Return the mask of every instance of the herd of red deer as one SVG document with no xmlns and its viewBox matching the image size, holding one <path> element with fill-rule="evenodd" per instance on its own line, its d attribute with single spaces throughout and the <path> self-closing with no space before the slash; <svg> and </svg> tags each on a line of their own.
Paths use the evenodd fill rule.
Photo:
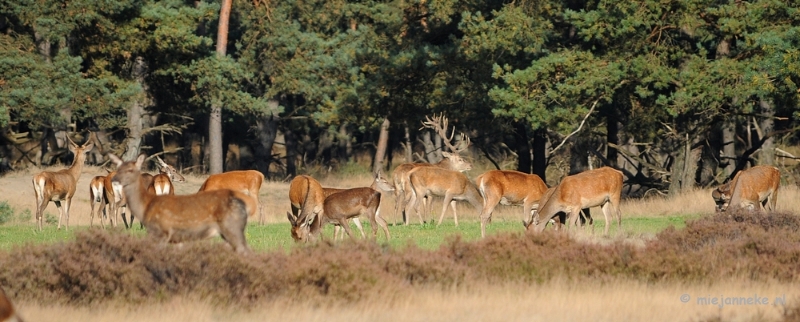
<svg viewBox="0 0 800 322">
<path fill-rule="evenodd" d="M 459 155 L 470 144 L 463 134 L 458 147 L 451 144 L 453 135 L 447 136 L 447 119 L 441 116 L 427 119 L 423 126 L 436 130 L 452 153 L 443 152 L 444 159 L 437 163 L 406 163 L 396 167 L 389 182 L 379 171 L 370 186 L 346 189 L 324 187 L 311 176 L 301 175 L 294 178 L 289 187 L 291 235 L 295 241 L 303 242 L 319 238 L 321 227 L 327 223 L 334 225 L 334 240 L 340 235 L 340 228 L 352 238 L 349 220 L 353 221 L 365 238 L 359 218 L 365 216 L 370 222 L 374 239 L 380 226 L 387 240 L 391 238 L 387 222 L 379 213 L 382 192 L 393 192 L 396 201 L 395 218 L 402 216 L 405 225 L 412 210 L 423 224 L 423 214 L 429 213 L 430 197 L 438 196 L 444 199 L 438 223 L 442 223 L 449 204 L 457 227 L 456 201 L 466 201 L 480 212 L 481 236 L 486 236 L 486 228 L 497 205 L 522 205 L 525 229 L 541 233 L 550 222 L 558 229 L 568 222 L 573 226 L 592 225 L 593 220 L 586 209 L 601 206 L 605 220 L 605 235 L 616 216 L 617 226 L 621 226 L 620 200 L 623 181 L 623 173 L 607 166 L 564 177 L 558 185 L 550 188 L 536 175 L 506 170 L 493 170 L 485 172 L 472 181 L 463 173 L 472 169 L 471 163 Z M 108 155 L 118 169 L 92 179 L 89 190 L 92 204 L 90 225 L 96 214 L 104 228 L 106 219 L 115 227 L 119 215 L 127 227 L 131 227 L 135 217 L 149 234 L 164 243 L 177 243 L 220 235 L 237 252 L 248 252 L 244 230 L 248 220 L 259 213 L 264 221 L 257 195 L 265 177 L 260 172 L 252 170 L 227 172 L 210 176 L 196 194 L 175 196 L 172 182 L 185 180 L 173 167 L 156 157 L 161 173 L 154 175 L 141 172 L 146 157 L 142 154 L 134 161 L 125 162 L 113 154 Z M 756 166 L 739 173 L 729 182 L 714 189 L 712 195 L 717 205 L 717 211 L 725 211 L 732 207 L 775 210 L 780 174 L 774 166 Z M 70 206 L 87 152 L 93 148 L 92 142 L 80 146 L 69 140 L 70 149 L 76 156 L 70 168 L 53 172 L 45 171 L 35 175 L 33 181 L 36 198 L 36 219 L 41 231 L 43 211 L 52 200 L 59 209 L 59 230 L 64 216 L 64 226 L 68 227 Z M 125 209 L 130 211 L 130 222 L 125 217 Z"/>
</svg>

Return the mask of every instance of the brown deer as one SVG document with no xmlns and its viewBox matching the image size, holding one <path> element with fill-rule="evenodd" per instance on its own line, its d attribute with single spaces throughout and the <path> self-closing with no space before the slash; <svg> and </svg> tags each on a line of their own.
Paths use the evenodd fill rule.
<svg viewBox="0 0 800 322">
<path fill-rule="evenodd" d="M 82 170 L 87 154 L 94 146 L 91 139 L 81 146 L 77 145 L 67 136 L 69 149 L 74 155 L 74 159 L 72 165 L 68 168 L 53 172 L 51 171 L 44 171 L 34 175 L 32 181 L 34 188 L 36 203 L 36 219 L 41 232 L 44 216 L 43 212 L 51 200 L 55 203 L 59 211 L 59 218 L 57 230 L 61 228 L 62 217 L 65 217 L 65 229 L 68 229 L 69 217 L 69 211 L 72 199 L 76 190 L 76 185 L 81 175 Z M 62 201 L 64 202 L 63 208 Z"/>
<path fill-rule="evenodd" d="M 141 155 L 134 161 L 124 162 L 111 153 L 109 157 L 117 166 L 117 172 L 113 180 L 121 185 L 132 215 L 144 225 L 149 236 L 163 243 L 177 243 L 220 236 L 238 253 L 249 253 L 244 231 L 250 207 L 249 196 L 237 191 L 226 189 L 199 192 L 191 195 L 165 195 L 157 196 L 147 192 L 147 183 L 142 179 L 141 168 L 146 156 Z"/>
<path fill-rule="evenodd" d="M 619 209 L 623 179 L 622 172 L 609 167 L 603 167 L 569 176 L 563 178 L 560 184 L 548 191 L 540 200 L 537 212 L 530 221 L 523 223 L 528 231 L 541 232 L 549 222 L 557 216 L 561 218 L 560 222 L 565 222 L 559 213 L 564 213 L 566 218 L 574 225 L 578 225 L 582 208 L 601 206 L 605 217 L 605 234 L 608 234 L 611 223 L 610 218 L 616 215 L 618 227 L 621 227 L 621 213 Z"/>
<path fill-rule="evenodd" d="M 90 190 L 89 188 L 91 207 L 90 222 L 90 226 L 93 226 L 93 220 L 96 213 L 103 228 L 105 228 L 104 218 L 106 214 L 106 207 L 107 201 L 105 195 L 104 182 L 107 176 L 95 176 L 90 183 Z"/>
<path fill-rule="evenodd" d="M 240 192 L 250 197 L 249 203 L 253 205 L 249 218 L 255 219 L 256 212 L 259 212 L 259 222 L 264 223 L 264 218 L 259 199 L 259 192 L 264 180 L 264 176 L 261 172 L 254 170 L 238 170 L 236 171 L 230 171 L 218 174 L 214 174 L 209 176 L 198 191 L 199 192 L 223 189 L 228 189 Z"/>
<path fill-rule="evenodd" d="M 18 315 L 12 303 L 3 289 L 0 286 L 0 322 L 23 322 L 22 318 Z"/>
<path fill-rule="evenodd" d="M 429 128 L 434 130 L 442 138 L 445 145 L 453 153 L 441 152 L 444 158 L 439 162 L 434 164 L 426 163 L 408 163 L 402 164 L 395 168 L 392 174 L 392 181 L 395 187 L 394 195 L 395 197 L 395 218 L 403 211 L 402 217 L 405 225 L 408 225 L 408 217 L 405 211 L 411 199 L 412 189 L 409 182 L 409 172 L 413 169 L 419 167 L 426 167 L 430 166 L 462 172 L 470 171 L 473 165 L 458 153 L 466 151 L 470 142 L 467 136 L 461 133 L 458 147 L 452 144 L 453 137 L 455 136 L 455 128 L 449 137 L 447 136 L 448 123 L 448 119 L 442 115 L 431 117 L 426 117 L 426 120 L 423 124 L 423 128 Z M 427 199 L 423 199 L 426 209 L 428 205 Z"/>
<path fill-rule="evenodd" d="M 160 169 L 160 173 L 153 176 L 153 183 L 148 187 L 148 191 L 156 195 L 166 195 L 164 194 L 174 195 L 175 191 L 173 183 L 176 182 L 185 182 L 185 178 L 173 167 L 163 161 L 160 157 L 156 156 L 157 162 Z"/>
<path fill-rule="evenodd" d="M 325 197 L 322 186 L 316 179 L 306 175 L 298 175 L 290 182 L 289 193 L 289 197 L 291 204 L 291 212 L 287 212 L 287 217 L 291 224 L 291 234 L 294 240 L 298 242 L 306 242 L 310 239 L 315 239 L 315 236 L 310 234 L 310 227 L 316 218 L 322 213 Z"/>
<path fill-rule="evenodd" d="M 310 227 L 310 235 L 319 235 L 321 228 L 324 223 L 333 223 L 343 228 L 348 236 L 353 237 L 349 226 L 346 220 L 360 216 L 366 216 L 370 221 L 373 234 L 373 239 L 377 237 L 378 224 L 383 230 L 387 240 L 391 239 L 387 223 L 379 214 L 380 209 L 381 191 L 393 191 L 394 187 L 382 175 L 380 171 L 376 175 L 370 187 L 363 187 L 347 189 L 332 194 L 324 200 L 322 213 L 315 218 L 313 223 Z"/>
<path fill-rule="evenodd" d="M 712 191 L 712 198 L 715 200 L 717 212 L 722 212 L 727 210 L 729 206 L 747 208 L 752 210 L 758 205 L 759 209 L 772 211 L 776 210 L 777 199 L 780 182 L 780 171 L 776 168 L 772 166 L 759 165 L 746 170 L 738 172 L 731 181 L 718 187 Z"/>
<path fill-rule="evenodd" d="M 455 171 L 433 167 L 420 167 L 414 169 L 409 172 L 409 181 L 412 188 L 412 196 L 409 205 L 412 205 L 420 218 L 421 223 L 423 221 L 420 209 L 420 202 L 423 197 L 428 196 L 443 196 L 444 198 L 442 211 L 437 226 L 441 224 L 446 212 L 449 203 L 454 213 L 454 220 L 456 227 L 458 224 L 456 205 L 456 201 L 468 201 L 477 211 L 483 208 L 482 204 L 483 200 L 475 184 L 470 181 L 462 172 Z M 408 213 L 410 209 L 405 210 Z"/>
<path fill-rule="evenodd" d="M 481 224 L 481 236 L 485 238 L 485 233 L 486 225 L 491 222 L 491 217 L 494 209 L 498 203 L 504 205 L 519 204 L 523 204 L 523 213 L 524 219 L 531 215 L 532 211 L 548 188 L 544 182 L 539 176 L 511 170 L 492 170 L 484 173 L 476 178 L 476 184 L 480 193 L 483 198 L 483 207 L 480 214 Z"/>
</svg>

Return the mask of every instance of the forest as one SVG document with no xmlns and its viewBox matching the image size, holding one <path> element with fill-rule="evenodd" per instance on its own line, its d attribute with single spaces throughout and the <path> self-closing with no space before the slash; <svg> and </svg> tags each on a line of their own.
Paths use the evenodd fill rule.
<svg viewBox="0 0 800 322">
<path fill-rule="evenodd" d="M 77 0 L 69 1 L 0 0 L 0 170 L 7 171 L 68 162 L 67 134 L 77 142 L 97 140 L 88 163 L 103 164 L 109 151 L 130 160 L 140 153 L 159 155 L 185 172 L 214 173 L 237 169 L 258 169 L 270 180 L 282 180 L 300 173 L 332 171 L 355 163 L 389 171 L 397 163 L 419 161 L 436 162 L 441 158 L 443 135 L 420 127 L 426 117 L 445 115 L 453 131 L 470 139 L 469 156 L 493 167 L 535 173 L 547 181 L 559 180 L 555 174 L 570 174 L 607 164 L 623 171 L 630 195 L 673 192 L 722 183 L 737 171 L 755 164 L 779 164 L 785 180 L 796 183 L 800 116 L 800 2 L 779 0 L 642 0 L 625 2 L 602 0 L 433 1 L 429 0 L 362 1 L 326 0 L 286 1 Z"/>
</svg>

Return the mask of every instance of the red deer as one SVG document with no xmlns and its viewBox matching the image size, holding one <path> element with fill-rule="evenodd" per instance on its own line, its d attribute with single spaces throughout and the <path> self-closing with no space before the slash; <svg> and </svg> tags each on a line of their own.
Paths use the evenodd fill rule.
<svg viewBox="0 0 800 322">
<path fill-rule="evenodd" d="M 157 162 L 160 169 L 160 173 L 153 176 L 153 183 L 149 186 L 148 191 L 156 195 L 166 195 L 164 194 L 174 195 L 175 191 L 173 183 L 176 182 L 185 182 L 185 178 L 173 167 L 163 161 L 160 157 L 156 156 Z"/>
<path fill-rule="evenodd" d="M 289 192 L 289 196 L 292 212 L 287 212 L 287 216 L 291 224 L 291 234 L 294 240 L 298 242 L 305 242 L 315 237 L 310 234 L 310 227 L 316 217 L 322 213 L 325 196 L 323 192 L 323 188 L 317 180 L 307 175 L 298 175 L 290 183 Z"/>
<path fill-rule="evenodd" d="M 69 217 L 69 211 L 72 199 L 76 190 L 77 181 L 79 180 L 86 157 L 86 155 L 94 146 L 91 139 L 81 146 L 77 145 L 67 136 L 69 149 L 74 155 L 74 159 L 72 165 L 68 168 L 53 172 L 51 171 L 44 171 L 34 175 L 32 181 L 34 188 L 36 203 L 36 219 L 38 223 L 39 230 L 41 231 L 44 218 L 43 213 L 45 209 L 52 200 L 55 204 L 59 211 L 59 217 L 57 230 L 61 228 L 62 217 L 65 217 L 65 229 L 68 229 Z M 62 208 L 62 200 L 64 203 Z"/>
<path fill-rule="evenodd" d="M 323 211 L 314 219 L 314 223 L 310 227 L 310 235 L 318 235 L 323 224 L 328 223 L 333 223 L 343 228 L 349 237 L 353 238 L 347 220 L 353 218 L 360 216 L 366 216 L 370 221 L 373 233 L 373 238 L 377 237 L 378 224 L 383 230 L 387 240 L 391 239 L 387 223 L 380 215 L 380 209 L 381 191 L 390 191 L 394 190 L 393 186 L 378 172 L 375 177 L 371 186 L 347 189 L 332 194 L 325 199 L 323 205 Z"/>
<path fill-rule="evenodd" d="M 577 225 L 580 219 L 580 213 L 583 208 L 601 206 L 605 217 L 605 233 L 607 235 L 611 224 L 610 217 L 617 216 L 617 226 L 621 228 L 621 213 L 619 209 L 623 179 L 622 172 L 609 167 L 603 167 L 594 170 L 590 170 L 563 178 L 560 184 L 548 191 L 541 199 L 535 216 L 538 220 L 533 219 L 528 222 L 523 222 L 528 231 L 542 232 L 550 220 L 561 213 L 566 213 L 565 217 L 574 225 Z"/>
<path fill-rule="evenodd" d="M 776 210 L 777 199 L 780 182 L 780 173 L 778 169 L 772 166 L 768 166 L 760 165 L 738 172 L 731 181 L 716 188 L 712 191 L 712 196 L 716 204 L 716 208 L 718 212 L 725 211 L 731 206 L 753 209 L 758 205 L 759 209 L 772 211 Z"/>
<path fill-rule="evenodd" d="M 0 322 L 23 322 L 22 318 L 18 315 L 12 303 L 3 289 L 0 286 Z"/>
<path fill-rule="evenodd" d="M 103 228 L 105 228 L 104 218 L 106 214 L 106 206 L 107 202 L 105 198 L 105 194 L 104 183 L 106 176 L 96 176 L 91 180 L 89 189 L 90 195 L 91 208 L 90 221 L 90 226 L 93 226 L 93 220 L 96 213 Z"/>
<path fill-rule="evenodd" d="M 147 192 L 148 186 L 141 177 L 141 168 L 146 156 L 141 155 L 134 161 L 124 162 L 111 153 L 109 157 L 117 166 L 117 173 L 112 180 L 122 185 L 124 194 L 131 212 L 145 227 L 149 236 L 163 243 L 177 243 L 220 236 L 238 253 L 249 253 L 244 232 L 249 211 L 250 197 L 240 192 L 227 189 L 200 192 L 192 195 L 165 195 L 157 196 Z"/>
<path fill-rule="evenodd" d="M 437 226 L 441 224 L 447 209 L 449 203 L 454 213 L 454 217 L 455 225 L 458 226 L 456 206 L 456 201 L 468 201 L 476 210 L 483 209 L 483 200 L 477 188 L 463 173 L 455 171 L 433 167 L 419 167 L 409 172 L 409 181 L 412 188 L 412 196 L 409 204 L 413 206 L 422 222 L 422 217 L 420 209 L 420 204 L 421 198 L 430 195 L 443 196 L 444 198 L 442 211 Z M 410 209 L 405 210 L 408 213 Z"/>
<path fill-rule="evenodd" d="M 476 184 L 483 198 L 483 207 L 480 215 L 481 223 L 481 236 L 485 238 L 485 233 L 486 225 L 491 222 L 491 217 L 494 209 L 498 203 L 505 205 L 518 204 L 523 204 L 523 214 L 524 218 L 531 216 L 531 212 L 538 203 L 542 196 L 548 189 L 546 185 L 540 177 L 534 174 L 529 174 L 517 171 L 507 170 L 492 170 L 484 173 L 476 178 Z"/>
<path fill-rule="evenodd" d="M 419 167 L 434 167 L 452 170 L 462 172 L 468 171 L 472 169 L 472 164 L 458 154 L 462 152 L 466 151 L 470 143 L 469 139 L 465 134 L 461 133 L 458 147 L 452 144 L 453 137 L 455 136 L 455 128 L 449 138 L 447 134 L 448 130 L 448 119 L 443 116 L 435 116 L 432 118 L 426 116 L 426 120 L 423 124 L 423 127 L 433 129 L 442 139 L 445 146 L 453 153 L 441 152 L 444 158 L 439 162 L 434 164 L 426 163 L 410 163 L 402 164 L 395 168 L 392 175 L 392 179 L 395 189 L 395 219 L 401 210 L 403 213 L 403 221 L 406 226 L 408 223 L 408 214 L 405 210 L 412 197 L 412 189 L 410 185 L 409 176 L 410 171 Z M 426 209 L 428 205 L 427 199 L 423 199 Z"/>
<path fill-rule="evenodd" d="M 238 170 L 236 171 L 230 171 L 209 176 L 198 191 L 199 192 L 216 190 L 221 189 L 228 189 L 241 192 L 246 195 L 250 196 L 249 202 L 254 206 L 249 214 L 249 218 L 255 219 L 256 212 L 260 212 L 259 221 L 263 224 L 264 218 L 259 199 L 259 192 L 265 176 L 260 172 L 255 170 Z"/>
</svg>

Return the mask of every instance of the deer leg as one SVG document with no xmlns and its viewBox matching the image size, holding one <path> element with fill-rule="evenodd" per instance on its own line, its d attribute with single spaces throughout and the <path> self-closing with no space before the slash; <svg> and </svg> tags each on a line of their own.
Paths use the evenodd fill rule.
<svg viewBox="0 0 800 322">
<path fill-rule="evenodd" d="M 391 239 L 390 234 L 388 228 L 388 224 L 385 219 L 380 216 L 380 209 L 379 206 L 375 213 L 375 220 L 381 227 L 383 229 L 387 239 L 387 241 Z M 377 233 L 374 233 L 374 234 L 377 239 Z"/>
<path fill-rule="evenodd" d="M 57 230 L 60 230 L 61 228 L 61 223 L 63 216 L 63 209 L 61 201 L 54 201 L 54 202 L 56 205 L 59 212 L 59 217 L 58 221 Z"/>
<path fill-rule="evenodd" d="M 354 238 L 351 232 L 351 230 L 349 224 L 347 223 L 347 219 L 343 218 L 338 221 L 340 225 L 341 225 L 345 232 L 350 238 L 352 240 L 354 240 Z"/>
<path fill-rule="evenodd" d="M 353 217 L 352 220 L 356 227 L 357 227 L 361 234 L 362 238 L 366 238 L 363 228 L 358 217 Z"/>
<path fill-rule="evenodd" d="M 448 205 L 452 201 L 452 195 L 446 193 L 443 202 L 443 206 L 442 211 L 440 215 L 439 221 L 437 223 L 437 227 L 441 224 L 446 213 L 446 212 Z"/>
<path fill-rule="evenodd" d="M 602 207 L 603 215 L 604 213 L 605 224 L 604 231 L 604 235 L 608 235 L 609 227 L 612 223 L 609 219 L 609 215 L 610 215 L 612 220 L 614 215 L 614 214 L 610 213 L 612 212 L 613 204 L 609 202 L 606 202 Z"/>
<path fill-rule="evenodd" d="M 489 196 L 487 192 L 487 196 L 484 197 L 484 206 L 479 217 L 481 221 L 481 237 L 485 237 L 486 231 L 486 227 L 491 221 L 491 216 L 495 207 L 499 201 L 494 194 Z M 531 210 L 527 209 L 526 214 Z"/>
<path fill-rule="evenodd" d="M 71 206 L 71 200 L 72 198 L 71 197 L 67 199 L 66 198 L 64 206 L 65 224 L 65 230 L 68 230 L 69 228 L 69 213 Z"/>
</svg>

